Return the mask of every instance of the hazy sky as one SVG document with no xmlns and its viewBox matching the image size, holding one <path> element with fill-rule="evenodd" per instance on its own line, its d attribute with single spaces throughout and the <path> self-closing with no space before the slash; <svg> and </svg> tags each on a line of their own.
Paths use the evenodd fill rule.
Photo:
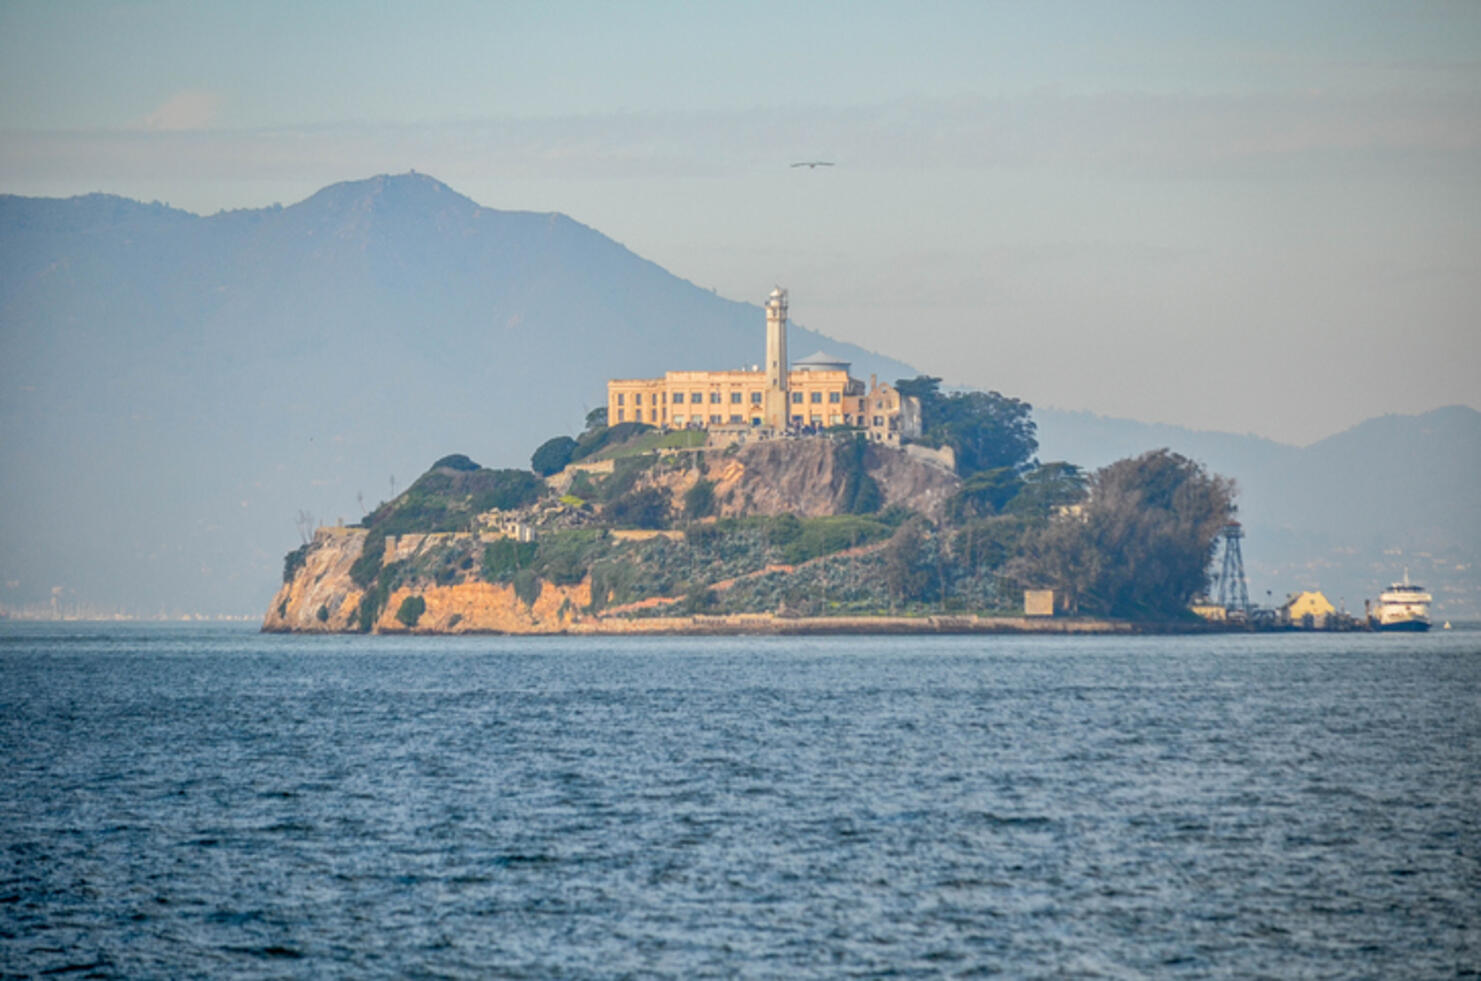
<svg viewBox="0 0 1481 981">
<path fill-rule="evenodd" d="M 1481 2 L 1128 2 L 463 4 L 0 2 L 0 191 L 54 197 L 101 190 L 204 212 L 298 201 L 327 183 L 416 168 L 490 207 L 565 212 L 697 284 L 758 304 L 775 282 L 791 288 L 793 316 L 805 325 L 907 360 L 952 382 L 994 388 L 1041 404 L 1309 442 L 1374 415 L 1481 399 Z M 836 160 L 834 169 L 791 169 L 793 160 Z"/>
</svg>

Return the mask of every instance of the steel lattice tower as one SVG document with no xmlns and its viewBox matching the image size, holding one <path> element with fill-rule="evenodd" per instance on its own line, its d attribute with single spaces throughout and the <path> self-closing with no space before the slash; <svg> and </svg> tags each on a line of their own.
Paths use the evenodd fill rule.
<svg viewBox="0 0 1481 981">
<path fill-rule="evenodd" d="M 1237 522 L 1231 522 L 1222 529 L 1225 544 L 1222 569 L 1219 581 L 1218 603 L 1230 612 L 1249 613 L 1250 607 L 1240 544 L 1243 534 L 1241 525 Z"/>
</svg>

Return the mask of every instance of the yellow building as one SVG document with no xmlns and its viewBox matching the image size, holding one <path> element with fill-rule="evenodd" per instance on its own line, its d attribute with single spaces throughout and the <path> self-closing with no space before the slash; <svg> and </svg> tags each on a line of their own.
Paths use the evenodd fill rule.
<svg viewBox="0 0 1481 981">
<path fill-rule="evenodd" d="M 667 371 L 662 378 L 609 380 L 607 410 L 609 424 L 640 422 L 663 429 L 744 429 L 773 432 L 819 430 L 834 426 L 855 426 L 867 431 L 871 439 L 898 445 L 900 438 L 920 435 L 919 400 L 899 394 L 891 385 L 879 385 L 872 377 L 870 388 L 850 375 L 851 365 L 820 352 L 789 364 L 786 353 L 787 293 L 779 288 L 771 293 L 767 306 L 766 369 L 718 371 Z"/>
<path fill-rule="evenodd" d="M 1337 610 L 1320 591 L 1304 591 L 1293 595 L 1278 609 L 1278 614 L 1282 622 L 1311 629 L 1322 629 L 1326 627 L 1328 618 Z"/>
</svg>

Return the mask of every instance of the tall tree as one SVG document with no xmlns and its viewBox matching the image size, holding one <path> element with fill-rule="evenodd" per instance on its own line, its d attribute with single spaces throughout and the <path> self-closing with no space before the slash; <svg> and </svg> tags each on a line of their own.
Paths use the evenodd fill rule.
<svg viewBox="0 0 1481 981">
<path fill-rule="evenodd" d="M 1135 618 L 1182 616 L 1190 599 L 1207 586 L 1207 572 L 1219 532 L 1233 515 L 1234 481 L 1210 473 L 1201 465 L 1165 448 L 1114 463 L 1098 471 L 1090 481 L 1089 499 L 1081 511 L 1060 515 L 1024 538 L 1021 555 L 1009 565 L 1009 575 L 1025 586 L 1054 586 L 1072 610 Z"/>
<path fill-rule="evenodd" d="M 914 379 L 902 379 L 895 382 L 899 393 L 920 399 L 922 420 L 922 440 L 933 445 L 950 445 L 955 452 L 957 472 L 965 477 L 990 469 L 1008 467 L 1020 472 L 1026 469 L 1037 450 L 1036 427 L 1031 417 L 1032 407 L 1029 403 L 994 392 L 955 392 L 945 396 L 939 391 L 940 378 L 920 376 Z"/>
</svg>

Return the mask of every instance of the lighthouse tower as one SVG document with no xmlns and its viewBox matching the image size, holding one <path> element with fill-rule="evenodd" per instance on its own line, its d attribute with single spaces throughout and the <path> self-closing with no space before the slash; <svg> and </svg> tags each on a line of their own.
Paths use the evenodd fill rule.
<svg viewBox="0 0 1481 981">
<path fill-rule="evenodd" d="M 788 295 L 786 290 L 776 287 L 770 294 L 766 307 L 767 328 L 766 341 L 766 359 L 767 387 L 764 396 L 764 426 L 780 432 L 787 427 L 789 413 L 788 394 L 787 315 Z"/>
</svg>

